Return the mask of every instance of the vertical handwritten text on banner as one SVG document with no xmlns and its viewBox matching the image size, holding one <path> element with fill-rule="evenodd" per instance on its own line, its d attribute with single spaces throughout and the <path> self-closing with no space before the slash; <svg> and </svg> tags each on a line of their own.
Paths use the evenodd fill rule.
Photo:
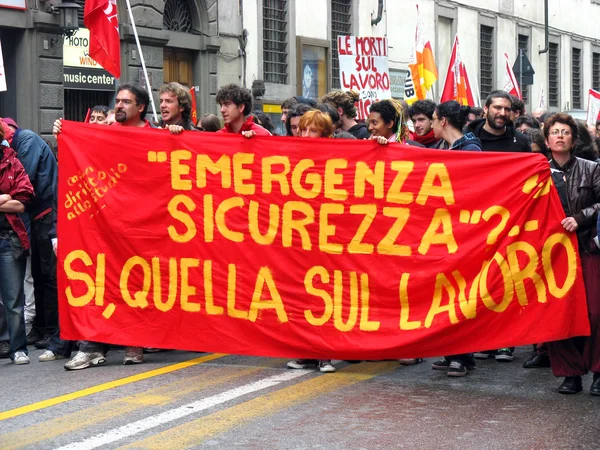
<svg viewBox="0 0 600 450">
<path fill-rule="evenodd" d="M 357 104 L 358 117 L 361 121 L 367 118 L 371 103 L 377 100 L 391 98 L 389 70 L 387 38 L 383 37 L 338 36 L 339 65 L 340 69 L 340 81 L 342 90 L 354 90 L 360 92 L 360 98 Z"/>
<path fill-rule="evenodd" d="M 454 152 L 414 148 L 397 144 L 383 146 L 371 141 L 274 137 L 246 139 L 236 136 L 186 132 L 176 137 L 165 131 L 96 126 L 65 121 L 59 139 L 61 166 L 59 185 L 59 280 L 62 337 L 118 344 L 274 356 L 352 359 L 378 359 L 442 355 L 561 339 L 590 332 L 575 237 L 559 225 L 564 214 L 551 180 L 547 161 L 540 155 Z M 101 151 L 88 151 L 91 140 Z"/>
</svg>

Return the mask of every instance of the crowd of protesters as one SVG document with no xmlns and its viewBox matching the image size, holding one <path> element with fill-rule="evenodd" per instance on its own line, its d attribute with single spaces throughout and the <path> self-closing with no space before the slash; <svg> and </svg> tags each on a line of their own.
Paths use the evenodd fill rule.
<svg viewBox="0 0 600 450">
<path fill-rule="evenodd" d="M 592 335 L 534 345 L 534 353 L 523 365 L 527 369 L 551 367 L 555 376 L 564 378 L 558 389 L 560 393 L 573 394 L 582 390 L 582 376 L 590 371 L 594 373 L 590 393 L 600 396 L 600 250 L 593 239 L 597 234 L 600 203 L 600 172 L 598 147 L 600 136 L 600 122 L 592 128 L 564 113 L 551 114 L 541 107 L 527 115 L 523 102 L 502 91 L 491 92 L 482 108 L 470 108 L 453 101 L 437 104 L 430 100 L 420 100 L 410 105 L 394 99 L 381 100 L 372 104 L 366 122 L 357 120 L 357 92 L 332 91 L 319 101 L 298 96 L 287 99 L 281 104 L 281 119 L 288 137 L 371 139 L 382 145 L 409 145 L 417 152 L 421 148 L 486 152 L 535 152 L 545 155 L 566 216 L 561 223 L 565 231 L 577 233 Z M 56 283 L 56 247 L 57 159 L 45 141 L 31 131 L 22 129 L 10 118 L 0 119 L 1 158 L 0 166 L 0 355 L 18 365 L 29 363 L 27 345 L 46 350 L 38 357 L 41 362 L 72 358 L 63 365 L 66 370 L 78 370 L 103 364 L 110 345 L 98 342 L 61 340 L 58 322 L 58 293 Z M 93 124 L 167 129 L 174 134 L 195 131 L 241 134 L 247 138 L 275 135 L 270 117 L 259 111 L 252 111 L 252 96 L 249 90 L 233 84 L 222 87 L 215 96 L 222 115 L 204 114 L 195 124 L 192 118 L 190 90 L 177 83 L 167 83 L 159 89 L 161 119 L 157 124 L 145 119 L 150 97 L 145 89 L 134 83 L 126 83 L 117 88 L 114 110 L 102 105 L 91 107 L 88 121 Z M 514 347 L 446 356 L 432 363 L 432 369 L 446 371 L 448 376 L 463 377 L 476 367 L 475 359 L 493 358 L 500 362 L 512 362 Z M 336 372 L 331 360 L 297 359 L 286 364 L 291 369 L 314 367 L 323 372 Z M 144 354 L 159 350 L 126 346 L 123 364 L 143 364 Z M 422 358 L 398 360 L 401 365 L 423 364 Z M 28 264 L 32 267 L 33 290 L 26 274 Z M 56 136 L 61 132 L 61 120 L 56 120 L 53 131 Z M 35 302 L 25 301 L 32 289 Z"/>
</svg>

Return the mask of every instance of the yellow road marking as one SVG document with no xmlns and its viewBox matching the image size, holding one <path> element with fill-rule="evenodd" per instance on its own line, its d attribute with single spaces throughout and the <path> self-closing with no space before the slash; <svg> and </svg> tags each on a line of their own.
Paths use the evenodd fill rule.
<svg viewBox="0 0 600 450">
<path fill-rule="evenodd" d="M 307 402 L 325 394 L 347 387 L 397 369 L 398 365 L 396 361 L 390 362 L 366 363 L 350 366 L 336 373 L 317 377 L 276 391 L 212 414 L 199 418 L 142 440 L 126 445 L 120 449 L 178 450 L 195 446 L 207 439 L 226 432 L 236 427 L 242 426 L 255 419 L 274 414 L 298 404 Z"/>
<path fill-rule="evenodd" d="M 124 397 L 98 404 L 76 412 L 68 414 L 13 432 L 0 435 L 0 449 L 7 450 L 12 450 L 26 447 L 89 427 L 96 426 L 100 423 L 121 417 L 141 409 L 169 404 L 183 398 L 214 387 L 223 385 L 274 367 L 283 367 L 282 359 L 267 360 L 267 364 L 255 367 L 246 367 L 242 369 L 238 366 L 221 366 L 208 369 L 199 375 L 183 379 L 167 385 L 151 389 L 128 397 Z"/>
<path fill-rule="evenodd" d="M 165 374 L 217 359 L 226 356 L 225 354 L 213 354 L 209 355 L 157 369 L 116 380 L 53 398 L 0 413 L 0 421 L 43 409 L 76 399 L 91 395 L 128 384 Z"/>
</svg>

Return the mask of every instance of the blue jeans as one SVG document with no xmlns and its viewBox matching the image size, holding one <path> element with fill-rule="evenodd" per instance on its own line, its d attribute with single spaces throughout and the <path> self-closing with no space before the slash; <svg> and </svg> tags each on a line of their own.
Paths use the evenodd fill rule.
<svg viewBox="0 0 600 450">
<path fill-rule="evenodd" d="M 26 333 L 24 313 L 24 281 L 26 265 L 26 258 L 24 257 L 19 260 L 14 259 L 9 241 L 5 239 L 0 239 L 0 293 L 5 308 L 10 345 L 10 351 L 9 355 L 12 359 L 16 351 L 21 351 L 27 354 Z"/>
</svg>

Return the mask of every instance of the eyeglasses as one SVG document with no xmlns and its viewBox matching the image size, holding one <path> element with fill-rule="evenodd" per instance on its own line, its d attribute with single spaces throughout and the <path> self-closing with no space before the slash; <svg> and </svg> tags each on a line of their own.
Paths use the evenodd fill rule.
<svg viewBox="0 0 600 450">
<path fill-rule="evenodd" d="M 549 134 L 553 136 L 557 136 L 560 135 L 565 136 L 569 136 L 573 133 L 570 130 L 564 129 L 561 130 L 555 129 L 549 131 Z"/>
</svg>

